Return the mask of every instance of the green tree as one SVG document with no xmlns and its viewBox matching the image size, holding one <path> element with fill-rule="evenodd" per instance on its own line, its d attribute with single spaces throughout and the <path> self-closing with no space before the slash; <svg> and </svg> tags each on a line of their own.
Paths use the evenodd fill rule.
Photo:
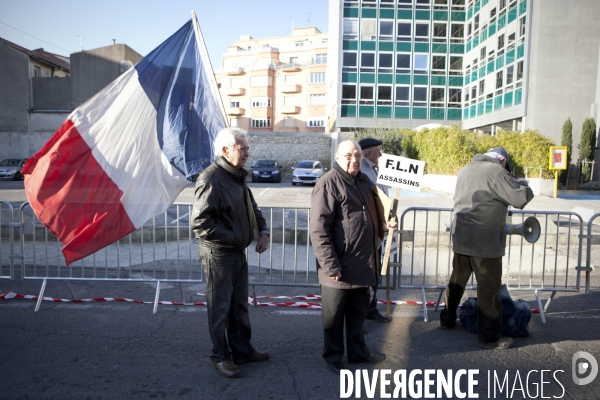
<svg viewBox="0 0 600 400">
<path fill-rule="evenodd" d="M 594 160 L 594 153 L 596 145 L 596 126 L 594 118 L 587 118 L 584 122 L 582 128 L 581 140 L 580 149 L 580 155 L 581 159 L 589 162 Z M 589 181 L 591 174 L 591 164 L 585 163 L 582 169 L 582 174 L 585 182 Z"/>
<path fill-rule="evenodd" d="M 572 153 L 572 123 L 569 117 L 563 125 L 562 129 L 561 146 L 567 146 L 567 170 L 561 172 L 561 181 L 563 181 L 566 187 L 567 183 L 568 175 L 568 166 L 570 165 Z"/>
<path fill-rule="evenodd" d="M 395 128 L 372 127 L 372 128 L 359 129 L 356 133 L 356 141 L 369 137 L 380 140 L 382 141 L 381 150 L 384 153 L 399 156 L 403 154 L 403 148 L 402 143 L 404 138 L 403 129 Z"/>
</svg>

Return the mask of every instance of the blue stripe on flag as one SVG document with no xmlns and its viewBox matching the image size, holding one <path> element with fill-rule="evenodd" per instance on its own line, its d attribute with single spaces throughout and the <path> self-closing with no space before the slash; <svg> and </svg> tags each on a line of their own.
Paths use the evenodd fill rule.
<svg viewBox="0 0 600 400">
<path fill-rule="evenodd" d="M 144 58 L 135 67 L 138 73 L 140 84 L 157 111 L 157 136 L 161 149 L 171 164 L 190 180 L 193 176 L 207 167 L 215 159 L 212 144 L 219 130 L 227 126 L 219 106 L 220 98 L 213 96 L 208 79 L 215 79 L 210 75 L 214 73 L 208 60 L 203 60 L 199 51 L 192 20 L 190 21 Z"/>
</svg>

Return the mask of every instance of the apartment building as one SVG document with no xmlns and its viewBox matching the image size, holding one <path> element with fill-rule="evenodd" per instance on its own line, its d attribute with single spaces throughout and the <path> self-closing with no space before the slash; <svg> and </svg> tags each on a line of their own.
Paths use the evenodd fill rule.
<svg viewBox="0 0 600 400">
<path fill-rule="evenodd" d="M 587 117 L 597 117 L 600 100 L 600 33 L 594 25 L 600 13 L 600 0 L 330 0 L 329 34 L 331 46 L 327 84 L 332 93 L 327 106 L 327 131 L 379 126 L 412 128 L 430 123 L 451 124 L 461 122 L 463 127 L 493 133 L 498 129 L 537 129 L 560 144 L 562 123 L 570 117 L 574 125 L 573 140 L 578 144 L 582 122 Z"/>
<path fill-rule="evenodd" d="M 222 67 L 214 71 L 230 125 L 258 132 L 325 132 L 325 113 L 326 93 L 325 80 L 328 57 L 328 35 L 319 31 L 316 27 L 293 28 L 293 35 L 258 39 L 248 36 L 243 36 L 231 46 L 222 58 Z"/>
</svg>

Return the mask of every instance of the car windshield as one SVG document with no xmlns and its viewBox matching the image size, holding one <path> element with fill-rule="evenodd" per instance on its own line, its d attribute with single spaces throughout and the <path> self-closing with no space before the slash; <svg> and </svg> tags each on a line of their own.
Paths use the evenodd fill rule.
<svg viewBox="0 0 600 400">
<path fill-rule="evenodd" d="M 17 159 L 5 159 L 0 162 L 0 166 L 19 166 L 19 164 L 21 160 Z"/>
<path fill-rule="evenodd" d="M 256 164 L 256 168 L 277 168 L 277 162 L 275 161 L 258 161 Z"/>
<path fill-rule="evenodd" d="M 309 169 L 313 169 L 314 168 L 313 166 L 315 163 L 311 161 L 304 161 L 298 163 L 297 168 Z"/>
</svg>

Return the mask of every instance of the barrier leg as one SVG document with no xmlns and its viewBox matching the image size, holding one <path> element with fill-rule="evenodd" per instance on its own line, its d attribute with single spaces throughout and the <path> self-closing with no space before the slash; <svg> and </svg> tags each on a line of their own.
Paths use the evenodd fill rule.
<svg viewBox="0 0 600 400">
<path fill-rule="evenodd" d="M 161 285 L 160 281 L 157 281 L 157 287 L 156 292 L 154 305 L 153 314 L 156 314 L 157 312 L 158 305 L 160 294 L 160 285 Z"/>
<path fill-rule="evenodd" d="M 74 294 L 74 292 L 70 284 L 70 281 L 67 280 L 66 282 L 71 294 L 71 299 L 73 300 L 77 299 L 76 298 Z"/>
<path fill-rule="evenodd" d="M 179 285 L 180 290 L 181 298 L 182 303 L 185 303 L 185 300 L 183 291 L 182 282 L 180 282 Z"/>
<path fill-rule="evenodd" d="M 254 307 L 257 307 L 256 289 L 256 285 L 253 285 L 253 303 Z"/>
<path fill-rule="evenodd" d="M 34 312 L 38 312 L 39 311 L 45 290 L 47 282 L 47 279 L 44 279 L 42 285 L 38 298 Z"/>
<path fill-rule="evenodd" d="M 443 294 L 445 290 L 445 288 L 441 288 L 439 293 L 437 301 L 435 307 L 435 312 L 437 312 L 439 307 L 440 302 Z"/>
<path fill-rule="evenodd" d="M 547 312 L 550 304 L 552 300 L 557 292 L 553 290 L 550 296 L 545 304 L 544 308 L 544 312 Z"/>
<path fill-rule="evenodd" d="M 544 311 L 539 294 L 539 292 L 536 288 L 535 293 L 535 294 L 542 323 L 546 323 Z"/>
<path fill-rule="evenodd" d="M 425 293 L 425 289 L 423 286 L 421 289 L 422 301 L 424 316 L 424 321 L 427 322 L 428 322 L 427 306 L 426 302 Z"/>
</svg>

